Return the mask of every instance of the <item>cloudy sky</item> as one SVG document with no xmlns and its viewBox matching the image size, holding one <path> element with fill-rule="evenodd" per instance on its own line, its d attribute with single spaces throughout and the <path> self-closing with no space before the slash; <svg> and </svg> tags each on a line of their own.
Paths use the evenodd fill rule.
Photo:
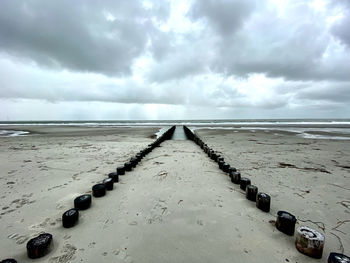
<svg viewBox="0 0 350 263">
<path fill-rule="evenodd" d="M 345 118 L 350 116 L 350 0 L 167 0 L 151 1 L 109 0 L 105 1 L 67 0 L 54 1 L 40 0 L 0 0 L 0 120 L 57 120 L 110 119 L 195 119 L 224 118 L 293 118 L 308 117 Z"/>
</svg>

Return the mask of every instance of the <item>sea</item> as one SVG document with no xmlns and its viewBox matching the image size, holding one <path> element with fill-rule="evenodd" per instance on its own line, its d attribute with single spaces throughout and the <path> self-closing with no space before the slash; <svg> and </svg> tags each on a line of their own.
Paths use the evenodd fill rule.
<svg viewBox="0 0 350 263">
<path fill-rule="evenodd" d="M 189 127 L 193 130 L 200 129 L 231 129 L 236 132 L 240 130 L 249 130 L 253 132 L 259 130 L 269 130 L 278 133 L 280 131 L 288 132 L 304 138 L 317 139 L 350 140 L 350 119 L 229 119 L 207 120 L 200 120 L 109 120 L 95 121 L 96 120 L 75 121 L 0 121 L 0 137 L 31 136 L 30 132 L 25 130 L 25 126 L 39 126 L 43 125 L 52 126 L 83 126 L 87 128 L 92 127 L 118 127 L 122 126 L 133 127 L 137 126 L 144 127 L 152 127 L 156 126 L 161 128 L 159 134 L 168 127 L 173 125 L 180 126 L 185 125 Z M 22 130 L 17 129 L 21 126 Z"/>
</svg>

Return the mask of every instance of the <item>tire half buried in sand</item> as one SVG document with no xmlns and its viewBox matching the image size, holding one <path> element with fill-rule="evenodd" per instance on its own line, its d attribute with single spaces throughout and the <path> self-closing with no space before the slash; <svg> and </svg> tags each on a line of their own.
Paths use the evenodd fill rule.
<svg viewBox="0 0 350 263">
<path fill-rule="evenodd" d="M 226 163 L 225 162 L 222 166 L 222 170 L 226 173 L 228 173 L 230 168 L 230 164 Z"/>
<path fill-rule="evenodd" d="M 290 213 L 285 211 L 278 211 L 277 213 L 276 228 L 283 233 L 287 234 L 288 235 L 293 236 L 294 234 L 296 221 L 296 217 Z"/>
<path fill-rule="evenodd" d="M 114 182 L 112 178 L 106 178 L 103 180 L 103 184 L 105 185 L 106 190 L 110 191 L 113 190 Z"/>
<path fill-rule="evenodd" d="M 246 197 L 248 200 L 256 202 L 256 199 L 258 191 L 258 187 L 257 187 L 253 185 L 247 185 L 246 188 Z"/>
<path fill-rule="evenodd" d="M 113 173 L 109 173 L 108 176 L 110 178 L 114 181 L 112 182 L 117 182 L 115 183 L 119 182 L 119 174 L 116 172 L 111 172 Z"/>
<path fill-rule="evenodd" d="M 324 235 L 315 230 L 310 228 L 306 226 L 302 226 L 297 229 L 296 234 L 295 245 L 297 249 L 300 253 L 304 254 L 313 258 L 317 258 L 318 259 L 322 258 L 322 256 L 324 245 L 325 238 Z"/>
<path fill-rule="evenodd" d="M 95 184 L 92 188 L 92 192 L 94 197 L 101 197 L 105 196 L 106 192 L 106 188 L 105 184 L 101 183 L 99 184 Z"/>
<path fill-rule="evenodd" d="M 70 228 L 74 226 L 78 221 L 79 217 L 79 213 L 78 209 L 72 208 L 63 213 L 62 218 L 62 224 L 64 228 Z"/>
<path fill-rule="evenodd" d="M 5 259 L 1 261 L 0 262 L 1 263 L 16 263 L 18 262 L 14 259 Z"/>
<path fill-rule="evenodd" d="M 88 209 L 91 205 L 91 201 L 92 199 L 90 194 L 83 194 L 85 195 L 78 196 L 78 197 L 74 199 L 74 207 L 79 210 L 84 210 Z"/>
<path fill-rule="evenodd" d="M 246 178 L 247 177 L 242 177 L 240 180 L 240 189 L 241 189 L 245 191 L 246 191 L 247 184 L 248 185 L 252 184 L 251 183 L 250 179 Z"/>
<path fill-rule="evenodd" d="M 44 233 L 28 241 L 27 245 L 26 246 L 27 250 L 27 254 L 29 258 L 34 259 L 42 257 L 46 255 L 49 251 L 50 246 L 52 242 L 53 236 L 48 233 Z"/>
<path fill-rule="evenodd" d="M 117 167 L 116 170 L 117 174 L 120 175 L 124 175 L 125 173 L 125 167 L 123 166 L 119 166 L 121 167 Z"/>
<path fill-rule="evenodd" d="M 131 171 L 132 169 L 132 163 L 130 162 L 126 162 L 124 165 L 125 171 Z"/>
<path fill-rule="evenodd" d="M 257 194 L 256 203 L 256 207 L 261 210 L 265 212 L 269 212 L 270 210 L 271 197 L 265 193 L 261 193 L 261 192 Z"/>
<path fill-rule="evenodd" d="M 350 263 L 350 257 L 347 256 L 343 254 L 333 252 L 329 254 L 328 261 L 326 262 L 331 263 Z"/>
<path fill-rule="evenodd" d="M 231 182 L 235 184 L 240 184 L 241 178 L 241 174 L 238 172 L 234 172 L 230 173 Z"/>
</svg>

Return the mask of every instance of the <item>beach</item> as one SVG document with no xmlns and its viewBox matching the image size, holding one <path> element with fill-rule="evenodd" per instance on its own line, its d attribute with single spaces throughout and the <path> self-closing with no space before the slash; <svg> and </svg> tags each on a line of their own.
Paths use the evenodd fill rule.
<svg viewBox="0 0 350 263">
<path fill-rule="evenodd" d="M 326 238 L 324 256 L 335 250 L 349 254 L 350 240 L 349 234 L 350 230 L 350 144 L 350 140 L 312 139 L 304 138 L 297 136 L 293 133 L 273 130 L 247 130 L 243 131 L 238 129 L 222 130 L 211 130 L 206 129 L 197 131 L 198 135 L 210 146 L 222 154 L 227 161 L 238 169 L 242 175 L 251 179 L 253 185 L 257 185 L 260 191 L 268 193 L 272 197 L 270 214 L 275 216 L 278 210 L 288 211 L 297 217 L 299 225 L 306 225 L 324 234 Z"/>
<path fill-rule="evenodd" d="M 167 140 L 148 154 L 132 172 L 120 177 L 120 182 L 114 184 L 114 189 L 101 198 L 93 198 L 91 208 L 80 213 L 79 222 L 74 228 L 63 229 L 61 219 L 62 213 L 73 207 L 73 199 L 79 195 L 91 192 L 92 185 L 101 181 L 118 166 L 123 164 L 139 151 L 154 141 L 161 126 L 113 127 L 88 127 L 68 125 L 26 126 L 1 127 L 4 128 L 30 132 L 28 136 L 21 136 L 0 138 L 1 184 L 0 215 L 1 229 L 0 254 L 2 258 L 16 258 L 18 262 L 33 262 L 27 258 L 25 246 L 27 241 L 41 232 L 53 233 L 53 247 L 51 252 L 35 262 L 269 262 L 325 262 L 330 252 L 343 252 L 350 255 L 350 183 L 349 178 L 350 140 L 318 139 L 303 138 L 287 131 L 240 129 L 228 129 L 192 127 L 205 142 L 224 156 L 227 161 L 263 191 L 272 196 L 271 210 L 268 214 L 257 209 L 254 202 L 248 201 L 243 193 L 195 143 L 189 140 Z M 311 259 L 299 253 L 294 247 L 294 237 L 284 235 L 274 227 L 277 210 L 291 211 L 298 219 L 298 225 L 306 225 L 325 234 L 326 241 L 322 260 Z"/>
</svg>

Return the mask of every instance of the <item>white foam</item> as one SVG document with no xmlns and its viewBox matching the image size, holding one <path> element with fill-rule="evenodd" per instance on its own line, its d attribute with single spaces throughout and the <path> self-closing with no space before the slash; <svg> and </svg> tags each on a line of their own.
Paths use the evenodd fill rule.
<svg viewBox="0 0 350 263">
<path fill-rule="evenodd" d="M 326 140 L 324 139 L 339 140 L 350 140 L 350 137 L 336 136 L 329 136 L 316 134 L 302 133 L 297 135 L 300 136 L 304 138 L 311 139 L 322 139 Z"/>
<path fill-rule="evenodd" d="M 8 137 L 25 136 L 29 134 L 29 132 L 28 131 L 24 131 L 8 130 L 0 130 L 0 137 Z"/>
<path fill-rule="evenodd" d="M 155 133 L 157 137 L 155 138 L 158 138 L 166 132 L 169 128 L 170 127 L 162 127 L 157 131 L 159 132 Z"/>
</svg>

